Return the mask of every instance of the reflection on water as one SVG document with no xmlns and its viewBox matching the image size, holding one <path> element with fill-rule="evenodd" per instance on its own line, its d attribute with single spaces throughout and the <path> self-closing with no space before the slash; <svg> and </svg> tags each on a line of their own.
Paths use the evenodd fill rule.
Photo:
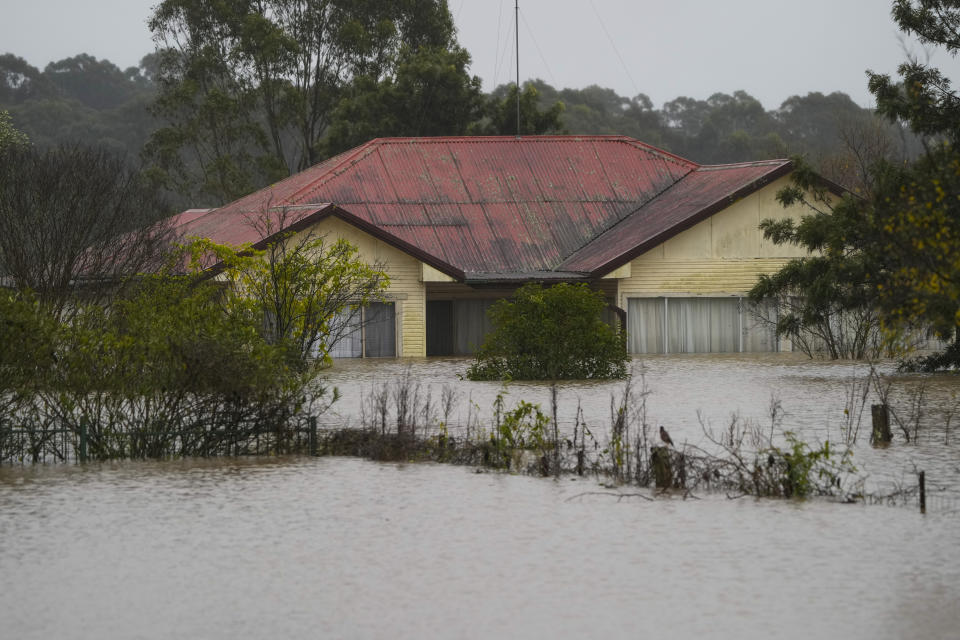
<svg viewBox="0 0 960 640">
<path fill-rule="evenodd" d="M 923 391 L 919 444 L 905 444 L 902 432 L 894 425 L 896 445 L 884 450 L 869 446 L 870 404 L 879 401 L 874 390 L 864 399 L 861 393 L 870 370 L 867 364 L 811 360 L 801 354 L 719 354 L 648 356 L 633 361 L 635 379 L 643 370 L 648 388 L 649 421 L 653 425 L 664 424 L 677 444 L 708 445 L 701 423 L 717 431 L 725 429 L 733 416 L 767 425 L 771 399 L 778 400 L 784 413 L 781 428 L 797 432 L 808 442 L 842 442 L 847 408 L 863 411 L 853 462 L 867 480 L 867 491 L 882 493 L 916 485 L 916 470 L 925 470 L 930 494 L 960 500 L 960 379 L 955 375 L 895 376 L 890 391 L 891 405 L 904 422 L 910 424 L 912 394 L 922 385 Z M 424 394 L 429 391 L 436 402 L 444 385 L 452 386 L 461 398 L 451 422 L 462 424 L 466 421 L 472 404 L 489 424 L 495 396 L 505 388 L 498 383 L 462 381 L 470 359 L 431 358 L 418 360 L 337 360 L 327 378 L 343 395 L 325 421 L 329 426 L 359 425 L 363 397 L 376 387 L 396 381 L 410 367 Z M 566 382 L 560 387 L 558 419 L 571 430 L 579 403 L 593 432 L 602 434 L 610 423 L 610 394 L 622 394 L 623 382 Z M 515 382 L 506 387 L 508 407 L 521 399 L 549 407 L 549 385 L 541 383 Z M 892 374 L 895 368 L 889 363 L 879 366 L 880 372 Z"/>
<path fill-rule="evenodd" d="M 490 473 L 446 465 L 391 465 L 341 458 L 230 460 L 0 469 L 0 556 L 2 631 L 8 638 L 230 638 L 617 637 L 840 638 L 955 638 L 960 619 L 955 597 L 960 583 L 958 517 L 933 513 L 923 518 L 912 509 L 703 496 L 701 500 L 617 498 L 594 481 L 550 480 Z"/>
</svg>

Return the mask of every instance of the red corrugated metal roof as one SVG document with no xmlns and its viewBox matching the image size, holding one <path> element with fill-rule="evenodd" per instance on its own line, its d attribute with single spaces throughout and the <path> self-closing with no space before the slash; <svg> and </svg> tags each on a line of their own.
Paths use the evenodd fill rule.
<svg viewBox="0 0 960 640">
<path fill-rule="evenodd" d="M 486 280 L 556 272 L 600 275 L 636 255 L 636 250 L 688 227 L 737 194 L 757 188 L 764 179 L 789 167 L 788 161 L 705 167 L 622 136 L 546 136 L 538 137 L 380 138 L 197 218 L 187 216 L 180 221 L 184 235 L 205 236 L 226 244 L 259 243 L 265 239 L 255 220 L 306 222 L 328 214 L 338 216 L 458 278 Z"/>
<path fill-rule="evenodd" d="M 569 257 L 560 265 L 559 269 L 602 275 L 618 267 L 699 222 L 789 171 L 793 167 L 788 160 L 700 167 L 652 201 L 594 239 Z"/>
</svg>

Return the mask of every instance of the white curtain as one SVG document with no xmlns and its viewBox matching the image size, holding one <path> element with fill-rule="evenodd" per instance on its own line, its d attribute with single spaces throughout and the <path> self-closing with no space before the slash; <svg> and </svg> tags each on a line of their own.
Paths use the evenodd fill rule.
<svg viewBox="0 0 960 640">
<path fill-rule="evenodd" d="M 628 348 L 631 353 L 663 353 L 665 342 L 669 353 L 724 353 L 777 351 L 777 343 L 772 325 L 758 320 L 757 312 L 762 311 L 775 320 L 776 307 L 766 306 L 760 310 L 744 299 L 735 297 L 704 298 L 632 298 L 628 300 Z"/>
<path fill-rule="evenodd" d="M 364 309 L 366 321 L 364 327 L 365 357 L 396 357 L 396 335 L 395 308 L 393 302 L 384 303 L 374 302 Z"/>
<path fill-rule="evenodd" d="M 629 298 L 628 303 L 627 315 L 628 349 L 630 353 L 663 353 L 664 347 L 664 298 Z"/>
<path fill-rule="evenodd" d="M 670 298 L 667 302 L 667 316 L 669 353 L 713 353 L 736 352 L 740 351 L 740 322 L 738 298 Z"/>
<path fill-rule="evenodd" d="M 331 358 L 357 358 L 362 356 L 361 314 L 353 313 L 351 318 L 351 312 L 345 311 L 337 315 L 332 322 L 331 334 L 335 335 L 344 324 L 348 325 L 340 340 L 334 345 L 330 352 Z"/>
<path fill-rule="evenodd" d="M 777 306 L 775 301 L 767 301 L 756 304 L 744 299 L 742 301 L 743 341 L 743 352 L 773 352 L 778 351 L 778 344 L 775 331 L 775 324 L 777 320 Z"/>
</svg>

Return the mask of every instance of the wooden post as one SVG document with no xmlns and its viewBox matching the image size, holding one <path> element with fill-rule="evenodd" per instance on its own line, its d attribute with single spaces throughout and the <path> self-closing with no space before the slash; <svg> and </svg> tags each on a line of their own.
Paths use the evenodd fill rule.
<svg viewBox="0 0 960 640">
<path fill-rule="evenodd" d="M 673 485 L 673 472 L 669 447 L 663 446 L 651 447 L 651 465 L 653 469 L 656 488 L 662 489 L 671 488 Z"/>
<path fill-rule="evenodd" d="M 875 445 L 885 445 L 890 443 L 892 439 L 892 435 L 889 423 L 889 410 L 887 404 L 875 404 L 871 406 L 872 424 L 871 443 Z"/>
<path fill-rule="evenodd" d="M 308 420 L 309 434 L 309 448 L 311 456 L 318 456 L 318 444 L 317 419 L 315 416 L 311 416 Z"/>
<path fill-rule="evenodd" d="M 925 471 L 919 471 L 919 490 L 920 510 L 921 514 L 926 514 L 925 477 Z"/>
<path fill-rule="evenodd" d="M 551 384 L 551 404 L 553 424 L 554 449 L 553 456 L 553 466 L 555 478 L 559 478 L 560 474 L 560 454 L 559 431 L 557 413 L 557 385 L 555 381 Z"/>
<path fill-rule="evenodd" d="M 88 456 L 88 428 L 86 415 L 80 418 L 79 429 L 80 430 L 79 437 L 79 463 L 86 463 Z"/>
</svg>

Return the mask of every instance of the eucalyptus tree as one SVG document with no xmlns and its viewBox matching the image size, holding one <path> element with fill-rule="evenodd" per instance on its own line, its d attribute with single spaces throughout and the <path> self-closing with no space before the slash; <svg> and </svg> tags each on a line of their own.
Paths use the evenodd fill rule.
<svg viewBox="0 0 960 640">
<path fill-rule="evenodd" d="M 235 2 L 215 2 L 207 0 L 165 0 L 159 3 L 149 23 L 158 51 L 160 94 L 153 110 L 167 124 L 153 135 L 146 151 L 163 175 L 179 187 L 207 197 L 214 204 L 226 201 L 276 179 L 304 169 L 322 159 L 319 144 L 346 89 L 355 78 L 366 77 L 379 81 L 394 70 L 401 47 L 450 49 L 456 46 L 454 24 L 445 0 L 239 0 Z"/>
</svg>

